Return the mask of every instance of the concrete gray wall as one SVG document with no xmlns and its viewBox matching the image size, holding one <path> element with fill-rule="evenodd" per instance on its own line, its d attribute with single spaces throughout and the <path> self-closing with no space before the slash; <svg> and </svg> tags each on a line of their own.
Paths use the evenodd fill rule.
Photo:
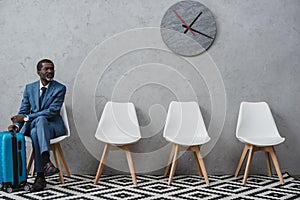
<svg viewBox="0 0 300 200">
<path fill-rule="evenodd" d="M 203 113 L 206 124 L 212 128 L 213 101 L 208 82 L 219 75 L 210 73 L 208 77 L 194 72 L 203 70 L 205 65 L 211 64 L 219 70 L 225 89 L 226 101 L 223 107 L 226 115 L 224 127 L 220 118 L 221 130 L 220 135 L 212 130 L 210 134 L 214 136 L 212 145 L 205 150 L 205 163 L 209 174 L 233 174 L 244 146 L 235 137 L 235 129 L 240 101 L 265 101 L 269 103 L 281 134 L 287 140 L 276 148 L 277 154 L 283 173 L 300 174 L 300 159 L 299 155 L 300 131 L 300 80 L 299 56 L 300 48 L 300 25 L 298 21 L 300 10 L 300 0 L 254 0 L 250 1 L 224 0 L 201 0 L 213 12 L 217 22 L 217 38 L 208 53 L 212 60 L 202 63 L 209 56 L 204 54 L 192 60 L 195 67 L 188 65 L 187 60 L 168 51 L 158 36 L 146 30 L 144 38 L 130 38 L 126 44 L 118 43 L 119 38 L 136 28 L 159 27 L 165 11 L 177 1 L 142 0 L 78 1 L 18 1 L 0 0 L 0 78 L 3 82 L 0 86 L 0 130 L 5 130 L 10 123 L 10 117 L 18 111 L 25 83 L 36 81 L 38 77 L 35 72 L 35 67 L 38 60 L 45 57 L 52 59 L 56 65 L 56 79 L 67 86 L 66 103 L 71 131 L 71 138 L 61 142 L 71 173 L 95 174 L 98 166 L 98 161 L 102 152 L 103 144 L 94 139 L 95 123 L 99 120 L 105 102 L 111 99 L 119 101 L 129 100 L 135 103 L 142 132 L 143 138 L 139 143 L 133 145 L 134 157 L 138 172 L 143 173 L 162 174 L 168 158 L 170 147 L 162 136 L 162 130 L 169 102 L 173 100 L 192 100 L 197 99 Z M 99 65 L 123 46 L 136 41 L 143 43 L 143 39 L 152 42 L 159 48 L 139 49 L 114 58 L 107 67 Z M 109 154 L 107 166 L 103 173 L 122 173 L 128 171 L 124 156 L 121 152 Z M 186 153 L 180 158 L 177 168 L 177 173 L 197 173 L 192 154 Z M 256 152 L 250 173 L 266 173 L 264 154 Z M 97 115 L 81 116 L 80 109 L 91 105 L 85 105 L 91 98 L 94 103 L 93 107 Z M 96 87 L 92 96 L 86 96 L 89 87 L 84 90 L 79 90 L 80 86 L 87 85 L 88 80 L 93 80 Z M 162 148 L 164 152 L 155 157 L 150 154 Z M 222 88 L 217 88 L 215 97 L 221 96 Z M 173 75 L 172 66 L 181 77 Z"/>
</svg>

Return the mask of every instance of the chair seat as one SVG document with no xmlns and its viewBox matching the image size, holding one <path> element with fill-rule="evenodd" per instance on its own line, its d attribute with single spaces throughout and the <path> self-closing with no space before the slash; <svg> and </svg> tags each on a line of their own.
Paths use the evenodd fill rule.
<svg viewBox="0 0 300 200">
<path fill-rule="evenodd" d="M 173 138 L 175 137 L 173 137 L 165 136 L 165 139 L 170 142 L 181 145 L 186 146 L 188 146 L 201 145 L 206 143 L 212 139 L 208 136 L 199 137 L 198 135 L 198 137 L 196 136 L 192 138 L 184 137 L 181 136 L 183 135 Z"/>
<path fill-rule="evenodd" d="M 50 144 L 54 144 L 60 142 L 70 136 L 68 135 L 64 135 L 59 137 L 58 137 L 50 140 Z M 26 142 L 30 142 L 31 143 L 32 142 L 31 137 L 27 136 L 25 136 L 25 140 Z"/>
<path fill-rule="evenodd" d="M 279 137 L 249 137 L 245 138 L 239 137 L 238 138 L 241 142 L 251 144 L 257 146 L 270 146 L 277 145 L 285 141 L 285 138 Z"/>
<path fill-rule="evenodd" d="M 116 145 L 122 145 L 129 144 L 137 142 L 140 138 L 141 137 L 133 137 L 122 135 L 117 136 L 119 137 L 107 136 L 107 134 L 104 138 L 103 136 L 101 137 L 97 137 L 97 136 L 96 134 L 95 138 L 105 143 Z"/>
<path fill-rule="evenodd" d="M 60 142 L 66 138 L 70 136 L 66 135 L 63 135 L 63 136 L 58 137 L 50 140 L 50 144 L 54 144 Z"/>
</svg>

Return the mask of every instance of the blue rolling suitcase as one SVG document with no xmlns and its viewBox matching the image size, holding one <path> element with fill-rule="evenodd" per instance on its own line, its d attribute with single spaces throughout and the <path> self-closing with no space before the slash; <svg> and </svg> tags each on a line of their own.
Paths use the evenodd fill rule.
<svg viewBox="0 0 300 200">
<path fill-rule="evenodd" d="M 4 132 L 0 132 L 0 179 L 1 189 L 8 192 L 12 192 L 16 188 L 22 188 L 26 191 L 30 189 L 29 185 L 27 183 L 26 157 L 25 143 L 25 139 L 22 133 L 18 133 Z"/>
</svg>

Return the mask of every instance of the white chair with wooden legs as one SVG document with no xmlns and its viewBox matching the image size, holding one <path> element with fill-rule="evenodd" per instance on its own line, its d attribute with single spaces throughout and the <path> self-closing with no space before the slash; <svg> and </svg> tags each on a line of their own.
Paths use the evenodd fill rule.
<svg viewBox="0 0 300 200">
<path fill-rule="evenodd" d="M 236 132 L 236 136 L 242 143 L 246 143 L 243 151 L 235 173 L 236 178 L 239 174 L 240 170 L 248 152 L 248 157 L 243 180 L 242 183 L 245 186 L 248 175 L 254 151 L 263 151 L 265 152 L 268 174 L 270 177 L 272 174 L 270 160 L 270 154 L 272 159 L 273 163 L 281 184 L 284 184 L 284 182 L 274 148 L 274 146 L 284 142 L 285 138 L 281 137 L 276 126 L 275 122 L 270 109 L 267 103 L 263 102 L 242 102 L 240 106 Z"/>
<path fill-rule="evenodd" d="M 94 184 L 97 184 L 99 180 L 103 170 L 108 153 L 111 150 L 124 150 L 126 155 L 127 160 L 132 179 L 133 184 L 136 185 L 137 183 L 133 162 L 130 150 L 130 144 L 137 142 L 141 137 L 138 121 L 134 105 L 131 103 L 125 103 L 107 102 L 104 108 L 97 130 L 95 134 L 95 138 L 105 143 L 105 145 L 96 175 L 94 180 Z"/>
<path fill-rule="evenodd" d="M 56 164 L 56 166 L 59 170 L 60 181 L 63 185 L 64 181 L 63 173 L 61 163 L 62 161 L 62 164 L 66 173 L 66 176 L 70 176 L 70 172 L 66 161 L 61 147 L 60 142 L 69 137 L 70 137 L 70 131 L 69 127 L 68 118 L 66 110 L 65 104 L 63 104 L 61 110 L 60 115 L 62 116 L 67 132 L 67 134 L 50 140 L 50 151 L 52 151 Z M 27 164 L 27 169 L 28 173 L 29 173 L 31 169 L 31 174 L 33 177 L 34 173 L 34 166 L 33 164 L 34 160 L 33 149 L 32 149 L 29 156 Z M 26 141 L 31 143 L 31 138 L 27 136 L 25 137 Z"/>
<path fill-rule="evenodd" d="M 165 139 L 173 144 L 172 148 L 167 165 L 165 171 L 164 176 L 166 177 L 170 171 L 168 184 L 170 185 L 172 181 L 176 168 L 179 151 L 193 151 L 199 176 L 204 177 L 206 184 L 209 184 L 209 181 L 204 162 L 202 156 L 200 152 L 200 146 L 206 143 L 210 140 L 203 119 L 199 106 L 196 102 L 176 102 L 172 101 L 169 106 L 166 122 L 163 135 Z"/>
</svg>

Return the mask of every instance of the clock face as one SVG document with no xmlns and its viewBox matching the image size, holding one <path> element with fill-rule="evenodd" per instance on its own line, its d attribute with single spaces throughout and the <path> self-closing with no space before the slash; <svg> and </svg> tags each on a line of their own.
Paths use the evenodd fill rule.
<svg viewBox="0 0 300 200">
<path fill-rule="evenodd" d="M 180 1 L 169 8 L 163 17 L 160 28 L 161 28 L 161 35 L 163 40 L 168 47 L 170 49 L 174 52 L 183 56 L 194 56 L 200 54 L 209 48 L 212 44 L 215 38 L 217 29 L 215 19 L 211 11 L 207 7 L 200 3 L 195 1 Z"/>
</svg>

